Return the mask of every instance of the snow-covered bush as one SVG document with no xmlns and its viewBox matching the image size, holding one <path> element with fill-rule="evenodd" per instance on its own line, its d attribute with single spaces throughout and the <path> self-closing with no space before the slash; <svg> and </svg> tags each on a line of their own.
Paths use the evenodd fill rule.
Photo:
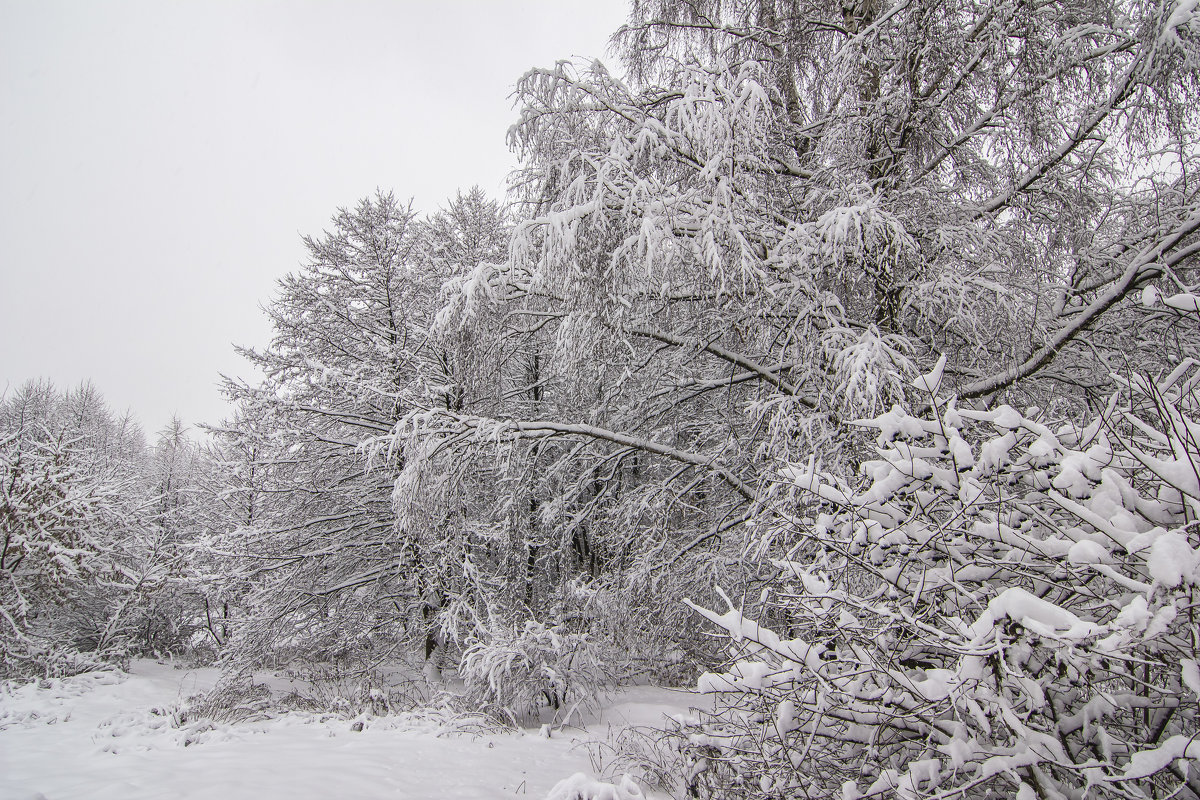
<svg viewBox="0 0 1200 800">
<path fill-rule="evenodd" d="M 518 719 L 536 717 L 546 706 L 568 718 L 574 709 L 594 704 L 606 684 L 605 673 L 596 649 L 586 634 L 568 633 L 528 620 L 521 629 L 497 623 L 491 626 L 488 640 L 475 642 L 464 652 L 459 669 L 465 682 L 468 696 L 490 712 L 507 717 L 515 723 Z"/>
<path fill-rule="evenodd" d="M 1088 426 L 1050 426 L 1036 409 L 967 410 L 939 393 L 940 369 L 916 381 L 928 408 L 918 415 L 898 407 L 863 424 L 878 431 L 877 458 L 862 465 L 863 481 L 857 490 L 809 465 L 785 470 L 786 484 L 795 489 L 787 512 L 791 549 L 775 563 L 779 576 L 753 612 L 731 601 L 724 612 L 695 608 L 728 635 L 735 659 L 726 672 L 701 676 L 699 690 L 717 695 L 719 711 L 683 729 L 684 743 L 692 759 L 692 792 L 702 796 L 771 796 L 860 797 L 1167 797 L 1180 790 L 1198 792 L 1197 701 L 1200 697 L 1196 609 L 1200 570 L 1200 364 L 1190 359 L 1166 376 L 1117 378 L 1121 390 Z"/>
<path fill-rule="evenodd" d="M 603 775 L 611 780 L 618 776 L 633 775 L 646 790 L 670 797 L 686 796 L 695 768 L 695 759 L 685 735 L 679 736 L 682 728 L 699 723 L 692 714 L 679 714 L 661 718 L 653 724 L 632 725 L 611 729 L 603 749 L 594 752 L 607 752 Z"/>
<path fill-rule="evenodd" d="M 546 796 L 545 800 L 643 800 L 644 794 L 630 776 L 625 774 L 617 784 L 594 780 L 581 772 L 573 775 L 557 783 Z"/>
<path fill-rule="evenodd" d="M 560 621 L 562 628 L 575 631 L 585 628 L 612 684 L 623 685 L 648 681 L 656 685 L 682 687 L 692 685 L 704 666 L 720 658 L 721 650 L 691 619 L 691 611 L 677 602 L 677 598 L 712 589 L 711 573 L 697 570 L 685 577 L 663 569 L 655 573 L 653 563 L 634 565 L 625 581 L 571 581 L 563 593 L 563 600 L 551 610 L 551 618 Z"/>
<path fill-rule="evenodd" d="M 267 684 L 253 681 L 248 675 L 231 674 L 225 677 L 206 693 L 189 697 L 176 714 L 178 724 L 183 725 L 200 719 L 221 723 L 232 723 L 264 720 L 273 716 L 273 702 L 271 689 Z"/>
<path fill-rule="evenodd" d="M 349 718 L 364 716 L 379 716 L 410 711 L 426 699 L 419 680 L 398 680 L 367 664 L 353 664 L 334 662 L 315 662 L 288 674 L 300 684 L 291 694 L 282 699 L 282 705 L 304 711 L 332 713 Z"/>
</svg>

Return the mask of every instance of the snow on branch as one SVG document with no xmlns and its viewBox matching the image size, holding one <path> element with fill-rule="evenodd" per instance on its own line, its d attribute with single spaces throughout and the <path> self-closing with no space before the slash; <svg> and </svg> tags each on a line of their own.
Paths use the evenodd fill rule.
<svg viewBox="0 0 1200 800">
<path fill-rule="evenodd" d="M 1026 795 L 1079 797 L 1092 789 L 1119 798 L 1171 792 L 1188 776 L 1175 763 L 1200 759 L 1195 740 L 1200 673 L 1191 616 L 1200 582 L 1200 547 L 1190 501 L 1200 463 L 1200 403 L 1195 362 L 1156 380 L 1132 381 L 1088 427 L 1057 426 L 1006 405 L 989 411 L 959 410 L 955 400 L 939 395 L 941 365 L 916 381 L 932 399 L 927 413 L 913 417 L 901 407 L 861 424 L 877 430 L 877 459 L 864 461 L 858 489 L 819 472 L 813 463 L 786 468 L 781 475 L 799 512 L 789 514 L 793 547 L 758 604 L 745 601 L 723 613 L 688 604 L 727 636 L 732 663 L 726 672 L 701 676 L 697 689 L 719 697 L 717 711 L 687 729 L 692 753 L 774 786 L 790 786 L 816 760 L 830 791 L 845 797 L 946 797 L 990 788 Z M 789 631 L 786 641 L 757 618 Z"/>
</svg>

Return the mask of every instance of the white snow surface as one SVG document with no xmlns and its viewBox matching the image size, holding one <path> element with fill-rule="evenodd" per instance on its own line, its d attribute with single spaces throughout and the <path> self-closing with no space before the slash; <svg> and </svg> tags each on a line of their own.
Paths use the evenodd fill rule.
<svg viewBox="0 0 1200 800">
<path fill-rule="evenodd" d="M 587 744 L 632 724 L 663 723 L 667 716 L 687 710 L 692 694 L 644 686 L 622 691 L 588 728 L 557 728 L 549 738 L 535 730 L 512 732 L 460 728 L 432 719 L 396 717 L 345 718 L 294 714 L 251 723 L 178 725 L 169 712 L 188 697 L 211 688 L 217 677 L 215 669 L 179 670 L 170 665 L 146 660 L 134 662 L 130 673 L 103 672 L 0 690 L 0 798 L 23 800 L 206 798 L 259 800 L 349 797 L 366 800 L 543 798 L 567 777 L 595 771 Z"/>
</svg>

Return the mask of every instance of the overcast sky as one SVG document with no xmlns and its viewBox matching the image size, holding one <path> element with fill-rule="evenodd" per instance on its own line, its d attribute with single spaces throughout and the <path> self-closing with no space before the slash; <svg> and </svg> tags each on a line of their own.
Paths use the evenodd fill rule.
<svg viewBox="0 0 1200 800">
<path fill-rule="evenodd" d="M 516 117 L 509 93 L 524 70 L 574 56 L 604 57 L 608 36 L 625 20 L 625 0 L 362 1 L 144 0 L 0 0 L 0 390 L 43 376 L 66 388 L 90 377 L 115 410 L 131 409 L 151 436 L 176 412 L 189 424 L 218 421 L 227 410 L 217 390 L 218 374 L 251 375 L 230 344 L 265 345 L 270 333 L 259 307 L 269 301 L 276 279 L 296 268 L 304 256 L 299 236 L 322 232 L 334 212 L 381 187 L 432 211 L 472 183 L 499 197 L 514 159 L 506 147 L 505 132 Z"/>
</svg>

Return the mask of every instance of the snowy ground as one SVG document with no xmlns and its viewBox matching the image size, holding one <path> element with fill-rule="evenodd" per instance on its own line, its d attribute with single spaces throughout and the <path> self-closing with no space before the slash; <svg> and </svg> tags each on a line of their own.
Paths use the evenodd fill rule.
<svg viewBox="0 0 1200 800">
<path fill-rule="evenodd" d="M 660 722 L 665 714 L 682 713 L 695 696 L 682 692 L 643 687 L 622 691 L 586 730 L 567 728 L 546 739 L 536 731 L 512 732 L 457 730 L 437 719 L 367 718 L 361 731 L 354 731 L 354 720 L 293 715 L 257 722 L 221 725 L 199 722 L 181 723 L 169 713 L 187 697 L 211 687 L 217 675 L 211 670 L 184 671 L 152 661 L 135 662 L 130 674 L 98 673 L 0 693 L 0 798 L 19 800 L 178 798 L 254 799 L 353 798 L 360 800 L 543 798 L 558 781 L 578 772 L 594 774 L 603 767 L 603 747 L 596 756 L 586 742 L 610 738 L 620 727 Z"/>
</svg>

